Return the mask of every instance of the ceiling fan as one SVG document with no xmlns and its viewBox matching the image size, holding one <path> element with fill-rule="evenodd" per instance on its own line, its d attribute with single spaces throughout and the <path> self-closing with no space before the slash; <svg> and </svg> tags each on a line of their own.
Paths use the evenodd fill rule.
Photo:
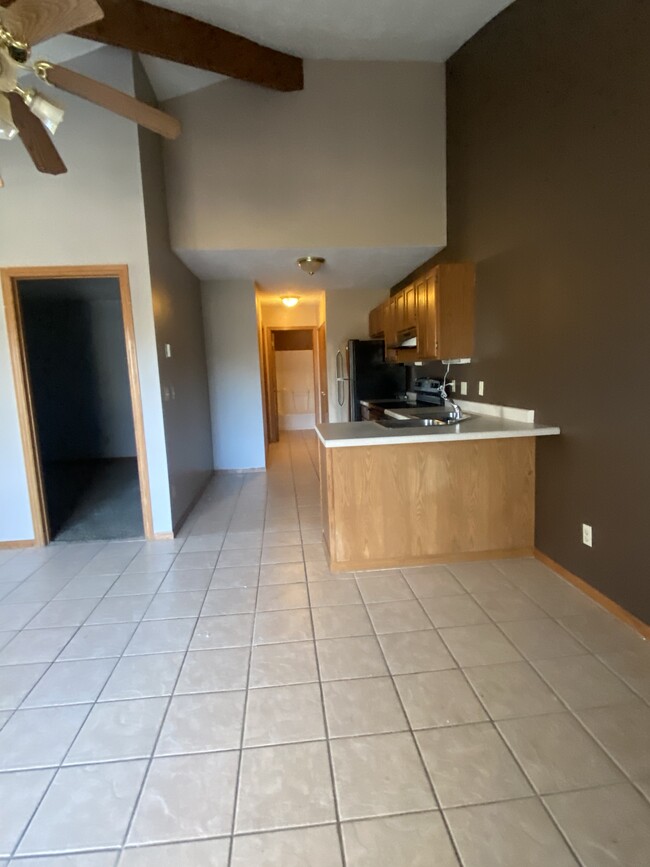
<svg viewBox="0 0 650 867">
<path fill-rule="evenodd" d="M 38 89 L 22 87 L 17 79 L 22 71 L 32 71 L 43 82 L 99 105 L 169 139 L 175 139 L 180 133 L 180 123 L 171 116 L 128 95 L 68 68 L 42 60 L 31 62 L 32 47 L 43 40 L 94 23 L 104 17 L 104 12 L 95 0 L 16 0 L 7 8 L 0 8 L 0 138 L 9 139 L 19 136 L 38 170 L 48 174 L 61 174 L 67 170 L 48 133 L 54 133 L 63 117 L 63 109 Z"/>
</svg>

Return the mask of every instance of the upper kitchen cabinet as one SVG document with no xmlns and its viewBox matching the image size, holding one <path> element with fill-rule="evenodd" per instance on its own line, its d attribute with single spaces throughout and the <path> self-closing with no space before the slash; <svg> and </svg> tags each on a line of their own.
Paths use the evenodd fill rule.
<svg viewBox="0 0 650 867">
<path fill-rule="evenodd" d="M 472 264 L 443 264 L 437 266 L 416 285 L 417 309 L 417 357 L 422 360 L 472 357 L 474 348 L 474 315 L 475 269 Z"/>
<path fill-rule="evenodd" d="M 385 333 L 384 330 L 384 321 L 385 317 L 384 313 L 386 302 L 382 302 L 381 304 L 371 310 L 369 314 L 369 336 L 374 339 L 383 338 Z"/>
<path fill-rule="evenodd" d="M 429 360 L 472 357 L 474 347 L 474 304 L 475 270 L 474 265 L 453 263 L 439 265 L 371 311 L 369 318 L 370 337 L 385 339 L 388 359 L 396 361 Z"/>
</svg>

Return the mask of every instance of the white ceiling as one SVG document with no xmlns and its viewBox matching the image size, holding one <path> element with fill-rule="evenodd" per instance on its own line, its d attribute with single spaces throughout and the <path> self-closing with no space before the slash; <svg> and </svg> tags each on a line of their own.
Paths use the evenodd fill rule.
<svg viewBox="0 0 650 867">
<path fill-rule="evenodd" d="M 444 61 L 495 15 L 510 4 L 513 0 L 148 0 L 155 5 L 176 10 L 248 37 L 265 45 L 310 59 L 330 59 Z M 153 58 L 142 57 L 143 61 L 158 100 L 164 100 L 189 93 L 224 79 L 220 75 Z M 59 64 L 96 49 L 97 43 L 71 36 L 61 36 L 40 44 L 37 54 Z"/>
<path fill-rule="evenodd" d="M 411 60 L 444 61 L 471 36 L 500 11 L 511 4 L 512 0 L 148 0 L 159 6 L 176 10 L 246 36 L 271 47 L 312 59 Z"/>
<path fill-rule="evenodd" d="M 192 272 L 202 280 L 244 280 L 261 282 L 265 290 L 279 292 L 283 291 L 330 290 L 385 287 L 389 288 L 442 248 L 432 247 L 348 248 L 301 250 L 284 249 L 246 250 L 174 250 Z M 312 277 L 302 272 L 296 265 L 296 259 L 306 255 L 324 256 L 326 264 Z"/>
</svg>

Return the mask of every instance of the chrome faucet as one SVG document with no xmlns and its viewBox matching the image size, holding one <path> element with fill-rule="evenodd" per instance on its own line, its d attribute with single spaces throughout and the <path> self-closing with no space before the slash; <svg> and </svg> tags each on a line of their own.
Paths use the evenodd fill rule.
<svg viewBox="0 0 650 867">
<path fill-rule="evenodd" d="M 451 398 L 447 394 L 446 389 L 444 381 L 440 388 L 439 392 L 440 396 L 443 400 L 443 405 L 449 404 L 453 407 L 451 415 L 457 420 L 460 421 L 462 416 L 462 412 L 460 408 L 456 402 Z"/>
</svg>

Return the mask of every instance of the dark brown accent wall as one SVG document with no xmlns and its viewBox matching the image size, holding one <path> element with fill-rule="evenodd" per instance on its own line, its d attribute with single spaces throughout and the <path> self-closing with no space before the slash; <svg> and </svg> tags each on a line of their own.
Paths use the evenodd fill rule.
<svg viewBox="0 0 650 867">
<path fill-rule="evenodd" d="M 448 64 L 448 245 L 443 255 L 446 260 L 468 260 L 477 263 L 477 345 L 474 364 L 456 371 L 457 379 L 469 379 L 469 399 L 477 400 L 477 381 L 485 380 L 485 402 L 536 409 L 538 421 L 560 425 L 563 435 L 538 442 L 536 545 L 543 552 L 648 623 L 650 611 L 650 2 L 641 0 L 517 0 L 453 55 Z M 581 522 L 593 525 L 593 549 L 581 543 Z"/>
</svg>

